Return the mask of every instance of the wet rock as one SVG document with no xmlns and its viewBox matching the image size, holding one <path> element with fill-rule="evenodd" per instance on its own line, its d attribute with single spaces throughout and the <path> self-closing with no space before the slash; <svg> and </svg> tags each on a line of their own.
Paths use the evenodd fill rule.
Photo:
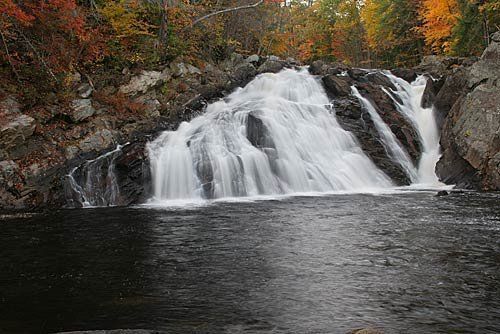
<svg viewBox="0 0 500 334">
<path fill-rule="evenodd" d="M 436 89 L 434 84 L 434 80 L 432 78 L 428 78 L 424 91 L 421 102 L 421 106 L 424 108 L 428 108 L 432 107 L 436 99 Z"/>
<path fill-rule="evenodd" d="M 435 102 L 435 106 L 439 113 L 442 118 L 445 118 L 452 107 L 457 101 L 461 97 L 465 94 L 467 90 L 468 79 L 468 69 L 461 67 L 455 70 L 450 76 L 446 77 L 445 81 L 442 87 L 436 97 Z"/>
<path fill-rule="evenodd" d="M 362 95 L 371 101 L 380 116 L 389 127 L 412 159 L 415 165 L 421 156 L 421 145 L 418 134 L 411 123 L 398 111 L 392 98 L 385 92 L 381 89 L 380 85 L 375 85 L 370 82 L 361 82 L 357 84 L 358 89 Z"/>
<path fill-rule="evenodd" d="M 392 89 L 392 90 L 396 90 L 396 88 L 388 77 L 379 72 L 374 72 L 376 73 L 370 73 L 365 76 L 366 79 L 371 82 L 377 85 L 384 86 L 384 87 Z"/>
<path fill-rule="evenodd" d="M 248 114 L 246 129 L 247 131 L 247 137 L 251 144 L 256 147 L 261 148 L 275 148 L 275 146 L 270 136 L 269 137 L 269 132 L 263 121 L 253 112 Z"/>
<path fill-rule="evenodd" d="M 159 85 L 162 83 L 170 80 L 172 76 L 170 73 L 169 69 L 165 69 L 165 70 L 161 72 L 157 71 L 142 71 L 140 75 L 132 77 L 129 83 L 120 87 L 119 91 L 124 94 L 135 95 L 141 93 L 146 93 L 150 89 Z M 187 68 L 183 65 L 181 70 L 176 71 L 174 76 L 178 74 L 180 76 L 179 72 L 186 73 L 188 72 Z M 179 67 L 176 68 L 179 69 Z"/>
<path fill-rule="evenodd" d="M 281 71 L 284 67 L 284 66 L 280 61 L 272 59 L 272 56 L 259 67 L 257 72 L 260 74 L 263 73 L 277 73 Z"/>
<path fill-rule="evenodd" d="M 257 72 L 255 68 L 252 64 L 247 63 L 243 63 L 238 65 L 230 75 L 231 81 L 229 87 L 229 91 L 237 87 L 241 87 L 245 85 L 254 78 Z"/>
<path fill-rule="evenodd" d="M 90 133 L 79 141 L 77 145 L 78 145 L 78 151 L 83 153 L 92 151 L 97 152 L 103 151 L 111 146 L 116 144 L 117 141 L 115 137 L 117 137 L 117 133 L 108 129 L 101 129 Z"/>
<path fill-rule="evenodd" d="M 115 173 L 119 187 L 119 191 L 120 195 L 119 202 L 120 205 L 129 205 L 135 203 L 145 202 L 151 194 L 151 182 L 150 167 L 146 149 L 145 148 L 146 142 L 143 140 L 124 146 L 121 151 L 121 152 L 114 162 L 115 164 Z"/>
<path fill-rule="evenodd" d="M 347 72 L 350 77 L 355 80 L 359 80 L 363 78 L 367 73 L 367 71 L 362 69 L 352 68 L 354 69 L 349 69 Z"/>
<path fill-rule="evenodd" d="M 400 166 L 395 163 L 388 155 L 386 150 L 381 141 L 378 133 L 369 115 L 361 106 L 359 102 L 355 97 L 350 96 L 345 98 L 337 98 L 333 101 L 338 123 L 346 130 L 351 132 L 357 139 L 365 154 L 367 154 L 376 165 L 398 185 L 409 185 L 410 181 Z"/>
<path fill-rule="evenodd" d="M 94 115 L 96 111 L 92 105 L 92 100 L 90 99 L 77 99 L 72 101 L 71 106 L 70 117 L 73 122 L 79 122 L 84 120 Z"/>
<path fill-rule="evenodd" d="M 436 197 L 440 197 L 449 195 L 448 191 L 444 190 L 440 190 L 442 191 L 438 191 L 436 195 Z"/>
<path fill-rule="evenodd" d="M 343 77 L 339 77 L 335 75 L 328 75 L 323 77 L 324 86 L 329 96 L 333 97 L 346 96 L 350 95 L 351 91 L 350 83 L 347 78 Z"/>
<path fill-rule="evenodd" d="M 309 67 L 309 72 L 313 75 L 324 75 L 326 74 L 327 66 L 324 61 L 320 60 L 315 60 Z"/>
<path fill-rule="evenodd" d="M 417 74 L 416 73 L 413 69 L 398 68 L 396 69 L 392 69 L 391 72 L 394 75 L 401 78 L 406 81 L 410 83 L 411 83 L 417 78 Z"/>
<path fill-rule="evenodd" d="M 341 63 L 325 63 L 325 62 L 321 60 L 317 60 L 312 63 L 309 67 L 309 72 L 314 75 L 323 75 L 321 76 L 330 75 L 339 75 L 343 72 L 349 70 L 349 68 L 345 65 Z"/>
</svg>

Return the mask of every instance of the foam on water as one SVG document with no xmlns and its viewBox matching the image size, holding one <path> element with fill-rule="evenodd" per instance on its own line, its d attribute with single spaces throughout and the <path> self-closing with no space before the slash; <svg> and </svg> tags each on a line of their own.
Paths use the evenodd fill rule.
<svg viewBox="0 0 500 334">
<path fill-rule="evenodd" d="M 223 198 L 304 193 L 323 193 L 339 191 L 358 192 L 393 187 L 392 181 L 364 154 L 353 134 L 341 128 L 331 110 L 330 102 L 320 83 L 305 70 L 286 70 L 276 74 L 262 74 L 245 87 L 234 92 L 225 99 L 209 105 L 205 113 L 189 122 L 182 123 L 177 131 L 167 131 L 148 146 L 149 156 L 151 161 L 153 184 L 153 202 L 188 199 L 218 199 Z"/>
</svg>

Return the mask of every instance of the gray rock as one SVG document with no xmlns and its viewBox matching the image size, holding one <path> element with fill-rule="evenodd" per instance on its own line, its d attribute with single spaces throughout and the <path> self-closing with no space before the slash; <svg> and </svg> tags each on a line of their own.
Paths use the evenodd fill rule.
<svg viewBox="0 0 500 334">
<path fill-rule="evenodd" d="M 435 101 L 435 106 L 443 119 L 447 115 L 450 110 L 460 97 L 464 95 L 467 90 L 468 79 L 468 69 L 461 67 L 459 67 L 450 75 L 446 77 L 446 79 L 442 87 L 436 96 Z"/>
<path fill-rule="evenodd" d="M 261 118 L 260 118 L 253 112 L 248 114 L 246 129 L 247 129 L 247 137 L 251 144 L 256 147 L 261 148 L 275 148 L 275 146 L 270 135 L 269 136 L 269 131 L 267 127 L 264 123 Z"/>
<path fill-rule="evenodd" d="M 500 31 L 495 32 L 492 36 L 491 39 L 494 42 L 500 43 Z"/>
<path fill-rule="evenodd" d="M 8 97 L 1 101 L 0 102 L 0 152 L 4 151 L 3 155 L 7 155 L 8 151 L 15 149 L 22 145 L 33 133 L 35 129 L 35 119 L 20 112 L 21 105 L 12 97 Z"/>
<path fill-rule="evenodd" d="M 172 75 L 171 76 L 170 72 L 167 68 L 161 72 L 157 71 L 142 71 L 140 75 L 132 77 L 129 83 L 120 87 L 120 92 L 130 95 L 135 95 L 141 93 L 146 93 L 150 89 L 170 80 L 172 76 L 180 76 L 188 72 L 187 68 L 182 64 L 171 64 L 171 68 L 177 66 L 177 72 L 172 71 Z M 180 67 L 178 66 L 183 65 Z"/>
<path fill-rule="evenodd" d="M 322 78 L 327 93 L 332 97 L 345 96 L 350 95 L 351 91 L 350 82 L 349 84 L 348 79 L 334 75 L 328 75 Z"/>
<path fill-rule="evenodd" d="M 500 159 L 499 155 L 500 149 L 500 42 L 493 42 L 484 52 L 480 60 L 471 66 L 469 71 L 464 71 L 465 75 L 461 77 L 460 84 L 466 86 L 465 90 L 456 100 L 445 120 L 441 135 L 441 142 L 443 149 L 443 154 L 437 166 L 437 173 L 442 179 L 452 183 L 465 183 L 465 187 L 479 187 L 485 190 L 500 190 Z M 443 91 L 447 82 L 453 78 L 448 77 L 438 96 L 447 97 Z M 464 83 L 464 77 L 469 80 Z"/>
<path fill-rule="evenodd" d="M 326 71 L 327 66 L 326 65 L 322 60 L 317 60 L 313 62 L 312 63 L 309 67 L 309 72 L 313 75 L 324 75 Z"/>
<path fill-rule="evenodd" d="M 0 161 L 0 184 L 4 183 L 11 187 L 13 186 L 12 181 L 17 175 L 19 171 L 19 167 L 14 161 L 10 160 L 6 160 L 4 161 Z"/>
<path fill-rule="evenodd" d="M 393 90 L 396 90 L 396 88 L 388 77 L 379 72 L 375 72 L 377 73 L 370 73 L 365 76 L 366 79 L 374 84 L 382 86 L 387 87 Z"/>
<path fill-rule="evenodd" d="M 411 83 L 417 78 L 417 76 L 416 72 L 412 69 L 397 68 L 390 71 L 396 76 L 399 77 L 408 82 Z"/>
<path fill-rule="evenodd" d="M 362 69 L 354 68 L 353 69 L 349 69 L 347 72 L 350 77 L 355 80 L 359 80 L 363 78 L 367 73 L 367 71 Z"/>
<path fill-rule="evenodd" d="M 187 63 L 186 68 L 189 74 L 196 74 L 200 75 L 202 74 L 201 70 L 194 66 L 190 64 L 188 64 Z"/>
<path fill-rule="evenodd" d="M 145 108 L 144 111 L 147 117 L 156 117 L 160 116 L 160 113 L 161 105 L 160 101 L 153 96 L 143 95 L 134 100 L 136 102 L 144 105 Z"/>
<path fill-rule="evenodd" d="M 92 151 L 99 152 L 109 147 L 117 142 L 116 138 L 116 132 L 106 129 L 101 129 L 87 135 L 81 140 L 78 143 L 79 150 L 83 153 Z"/>
<path fill-rule="evenodd" d="M 0 101 L 0 115 L 3 115 L 3 117 L 6 117 L 6 115 L 10 115 L 20 113 L 21 111 L 21 106 L 15 98 L 11 96 L 7 96 L 6 98 Z"/>
<path fill-rule="evenodd" d="M 247 57 L 245 61 L 249 63 L 258 63 L 260 61 L 260 57 L 256 54 L 254 54 L 252 55 L 248 57 Z"/>
<path fill-rule="evenodd" d="M 257 72 L 260 74 L 265 73 L 277 73 L 279 72 L 283 69 L 284 65 L 280 62 L 276 60 L 271 59 L 271 57 L 268 57 L 270 58 L 259 67 Z"/>
<path fill-rule="evenodd" d="M 84 99 L 89 98 L 91 95 L 93 91 L 93 89 L 90 84 L 86 83 L 82 83 L 84 84 L 79 85 L 77 89 L 77 92 L 80 97 Z"/>
<path fill-rule="evenodd" d="M 73 122 L 79 122 L 88 118 L 94 115 L 96 111 L 92 105 L 92 100 L 90 99 L 77 99 L 72 101 L 71 106 L 71 111 L 69 116 Z"/>
<path fill-rule="evenodd" d="M 231 74 L 231 86 L 242 86 L 249 82 L 250 80 L 254 78 L 256 74 L 256 70 L 254 66 L 252 64 L 246 63 L 242 63 L 234 69 L 234 70 Z"/>
<path fill-rule="evenodd" d="M 182 77 L 185 75 L 189 73 L 188 69 L 185 64 L 181 62 L 179 63 L 174 62 L 169 65 L 169 67 L 173 77 L 175 78 Z"/>
<path fill-rule="evenodd" d="M 268 60 L 273 61 L 280 61 L 280 58 L 274 55 L 270 55 L 268 58 Z"/>
<path fill-rule="evenodd" d="M 500 86 L 497 82 L 498 78 L 500 78 L 500 43 L 495 42 L 491 44 L 483 53 L 480 60 L 471 66 L 468 81 L 468 87 L 473 88 L 480 84 L 491 84 Z"/>
</svg>

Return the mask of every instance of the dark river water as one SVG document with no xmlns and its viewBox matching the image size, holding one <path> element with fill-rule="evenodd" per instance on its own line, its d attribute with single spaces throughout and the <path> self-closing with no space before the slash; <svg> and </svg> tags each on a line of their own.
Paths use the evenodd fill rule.
<svg viewBox="0 0 500 334">
<path fill-rule="evenodd" d="M 43 214 L 0 215 L 0 333 L 43 333 L 88 329 L 145 328 L 164 330 L 170 333 L 344 333 L 353 328 L 371 326 L 383 328 L 386 333 L 500 333 L 500 194 L 455 193 L 445 197 L 435 197 L 433 193 L 414 192 L 396 195 L 342 195 L 319 197 L 297 197 L 278 200 L 234 203 L 221 202 L 206 206 L 177 209 L 125 208 L 63 210 Z"/>
</svg>

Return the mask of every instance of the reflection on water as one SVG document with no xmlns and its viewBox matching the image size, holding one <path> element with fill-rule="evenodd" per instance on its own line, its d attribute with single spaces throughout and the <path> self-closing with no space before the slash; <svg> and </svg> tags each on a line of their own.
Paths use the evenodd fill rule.
<svg viewBox="0 0 500 334">
<path fill-rule="evenodd" d="M 20 215 L 3 214 L 0 226 L 0 333 L 43 333 L 66 330 L 116 328 L 154 328 L 176 333 L 341 333 L 353 328 L 370 325 L 382 326 L 387 333 L 499 333 L 500 327 L 500 195 L 467 193 L 435 198 L 431 193 L 408 193 L 395 195 L 340 195 L 324 197 L 299 197 L 257 202 L 223 203 L 184 209 L 120 208 L 57 211 L 50 214 Z"/>
</svg>

